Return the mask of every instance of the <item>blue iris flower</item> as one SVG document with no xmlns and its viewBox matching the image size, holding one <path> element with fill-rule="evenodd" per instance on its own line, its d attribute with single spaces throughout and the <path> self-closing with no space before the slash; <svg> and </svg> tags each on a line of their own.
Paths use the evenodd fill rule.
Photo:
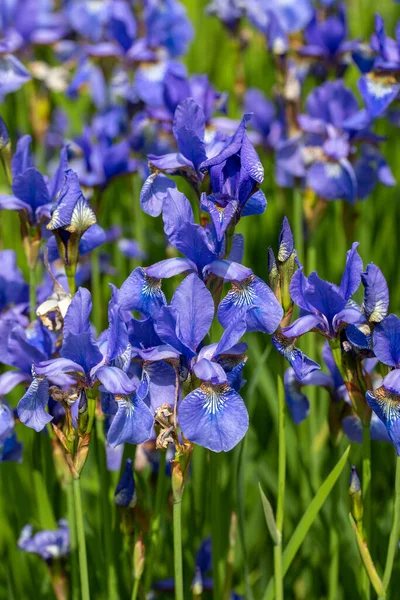
<svg viewBox="0 0 400 600">
<path fill-rule="evenodd" d="M 22 550 L 32 553 L 37 554 L 47 561 L 59 559 L 68 555 L 70 551 L 70 537 L 68 524 L 65 519 L 61 519 L 58 523 L 58 529 L 40 531 L 33 535 L 33 525 L 26 525 L 22 530 L 18 542 L 18 547 Z"/>
<path fill-rule="evenodd" d="M 363 72 L 358 84 L 360 93 L 365 103 L 367 111 L 371 118 L 377 117 L 383 114 L 391 103 L 397 98 L 400 90 L 400 84 L 397 80 L 397 75 L 400 65 L 399 36 L 399 26 L 396 27 L 396 41 L 386 35 L 384 22 L 380 14 L 375 14 L 375 32 L 371 39 L 370 47 L 372 58 L 368 61 L 363 60 L 363 52 L 355 53 L 354 57 L 356 62 Z"/>
<path fill-rule="evenodd" d="M 126 462 L 125 467 L 120 480 L 115 490 L 114 497 L 114 503 L 118 506 L 127 508 L 135 505 L 136 499 L 136 489 L 133 471 L 132 463 L 132 459 L 127 459 Z"/>
<path fill-rule="evenodd" d="M 306 99 L 306 114 L 299 115 L 298 120 L 301 127 L 306 134 L 303 140 L 302 157 L 307 167 L 307 185 L 320 196 L 328 200 L 344 199 L 354 203 L 357 199 L 363 199 L 371 193 L 377 182 L 381 181 L 384 185 L 393 186 L 395 181 L 387 164 L 376 146 L 381 140 L 370 131 L 371 118 L 364 111 L 360 111 L 356 99 L 351 90 L 345 87 L 342 80 L 333 82 L 329 81 L 313 90 Z M 359 153 L 355 158 L 355 150 L 358 142 L 364 142 Z"/>
<path fill-rule="evenodd" d="M 378 323 L 375 328 L 373 334 L 373 352 L 380 362 L 393 368 L 384 378 L 381 386 L 377 389 L 373 391 L 367 391 L 366 395 L 366 399 L 369 405 L 385 426 L 389 437 L 395 447 L 398 454 L 400 455 L 400 321 L 397 316 L 391 314 Z"/>
<path fill-rule="evenodd" d="M 59 358 L 45 361 L 41 360 L 34 361 L 35 377 L 30 387 L 18 405 L 18 410 L 21 420 L 27 425 L 40 431 L 50 419 L 44 408 L 48 399 L 47 377 L 53 379 L 60 374 L 70 374 L 76 378 L 81 387 L 92 387 L 99 381 L 112 394 L 130 395 L 136 387 L 135 381 L 129 378 L 124 369 L 114 365 L 127 350 L 129 345 L 128 333 L 125 324 L 119 315 L 119 308 L 112 299 L 109 309 L 109 327 L 95 342 L 89 319 L 92 306 L 90 291 L 80 287 L 68 309 L 64 320 L 64 336 Z"/>
<path fill-rule="evenodd" d="M 357 251 L 358 243 L 355 242 L 347 254 L 346 265 L 339 287 L 323 280 L 314 271 L 307 279 L 300 268 L 293 276 L 290 286 L 290 293 L 293 300 L 301 310 L 301 316 L 290 325 L 281 330 L 284 336 L 290 338 L 296 338 L 314 329 L 329 339 L 335 339 L 343 327 L 347 324 L 356 324 L 365 320 L 358 307 L 350 302 L 351 298 L 361 283 L 362 261 Z"/>
</svg>

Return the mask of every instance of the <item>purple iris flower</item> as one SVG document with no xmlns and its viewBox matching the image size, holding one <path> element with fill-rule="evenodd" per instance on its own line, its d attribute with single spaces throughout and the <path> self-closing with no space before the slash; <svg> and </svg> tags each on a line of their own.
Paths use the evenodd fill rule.
<svg viewBox="0 0 400 600">
<path fill-rule="evenodd" d="M 16 153 L 13 155 L 11 168 L 13 180 L 12 185 L 12 189 L 13 195 L 0 194 L 0 209 L 13 210 L 19 211 L 29 223 L 32 226 L 37 226 L 50 217 L 50 205 L 51 199 L 49 187 L 46 183 L 45 179 L 41 173 L 34 167 L 30 151 L 31 136 L 25 135 L 18 141 Z"/>
<path fill-rule="evenodd" d="M 13 55 L 6 52 L 2 53 L 0 48 L 0 98 L 3 99 L 5 95 L 18 90 L 28 81 L 31 79 L 31 75 L 19 60 Z"/>
<path fill-rule="evenodd" d="M 354 347 L 365 352 L 370 352 L 372 345 L 372 334 L 373 328 L 387 316 L 389 304 L 389 292 L 386 280 L 381 270 L 374 264 L 370 262 L 361 277 L 364 288 L 364 298 L 360 308 L 362 313 L 365 316 L 366 322 L 359 325 L 349 325 L 346 329 L 346 337 Z"/>
<path fill-rule="evenodd" d="M 302 390 L 303 386 L 308 386 L 312 385 L 326 388 L 334 402 L 342 400 L 346 403 L 350 405 L 350 401 L 345 383 L 336 364 L 328 342 L 325 342 L 322 353 L 323 360 L 328 369 L 329 374 L 322 372 L 313 372 L 301 381 L 298 380 L 293 369 L 290 368 L 285 371 L 284 379 L 285 397 L 290 413 L 295 424 L 299 424 L 308 416 L 310 405 L 306 393 Z M 351 441 L 358 443 L 362 443 L 362 421 L 357 415 L 353 414 L 344 416 L 342 420 L 343 431 Z M 378 441 L 389 441 L 386 429 L 374 413 L 371 422 L 371 439 Z M 376 364 L 376 360 L 372 360 L 369 364 L 367 359 L 363 365 L 369 373 Z"/>
<path fill-rule="evenodd" d="M 0 313 L 3 313 L 2 318 L 6 317 L 3 312 L 15 305 L 26 305 L 29 300 L 29 294 L 28 287 L 24 279 L 21 270 L 17 267 L 15 251 L 11 250 L 0 251 L 0 262 L 2 266 L 2 270 L 0 276 Z"/>
<path fill-rule="evenodd" d="M 335 67 L 340 67 L 342 73 L 348 63 L 346 55 L 354 50 L 358 46 L 358 41 L 349 41 L 346 39 L 348 35 L 346 17 L 346 11 L 344 6 L 340 4 L 337 14 L 328 14 L 325 19 L 321 20 L 316 10 L 312 19 L 304 30 L 305 44 L 299 51 L 300 55 L 319 59 L 326 68 Z M 317 68 L 321 67 L 320 61 Z"/>
<path fill-rule="evenodd" d="M 128 349 L 129 345 L 128 334 L 125 324 L 120 317 L 119 310 L 112 299 L 109 309 L 109 327 L 95 342 L 89 319 L 92 306 L 90 291 L 80 287 L 68 308 L 64 321 L 64 336 L 59 358 L 48 360 L 34 360 L 35 377 L 27 392 L 18 405 L 18 411 L 21 421 L 39 431 L 52 419 L 45 410 L 48 399 L 48 386 L 47 377 L 51 379 L 62 373 L 70 374 L 77 378 L 78 384 L 82 387 L 92 388 L 99 381 L 110 393 L 125 395 L 131 394 L 135 388 L 135 381 L 130 379 L 123 368 L 115 365 Z"/>
<path fill-rule="evenodd" d="M 314 329 L 329 339 L 335 339 L 343 326 L 347 324 L 355 324 L 365 320 L 359 308 L 349 301 L 361 283 L 362 261 L 357 251 L 359 243 L 355 242 L 347 254 L 346 265 L 339 287 L 323 280 L 314 271 L 307 279 L 300 268 L 293 276 L 290 286 L 290 293 L 293 300 L 301 310 L 301 316 L 289 326 L 282 329 L 282 334 L 288 338 L 296 338 Z"/>
<path fill-rule="evenodd" d="M 282 136 L 283 132 L 283 127 L 281 122 L 277 117 L 276 110 L 274 104 L 269 100 L 265 96 L 258 88 L 248 88 L 244 95 L 244 106 L 247 113 L 252 113 L 251 123 L 251 127 L 257 131 L 262 137 L 262 144 L 265 149 L 270 151 L 276 147 Z"/>
<path fill-rule="evenodd" d="M 144 22 L 146 30 L 146 39 L 147 45 L 151 48 L 165 47 L 171 57 L 178 57 L 185 53 L 189 43 L 192 41 L 194 33 L 193 28 L 188 18 L 184 4 L 175 0 L 167 0 L 161 3 L 159 0 L 146 0 L 144 4 Z"/>
<path fill-rule="evenodd" d="M 211 2 L 207 5 L 206 10 L 208 14 L 217 16 L 224 24 L 228 28 L 234 32 L 240 20 L 245 13 L 245 7 L 242 0 L 211 0 Z"/>
<path fill-rule="evenodd" d="M 43 414 L 41 402 L 44 385 L 39 386 L 39 382 L 33 373 L 33 382 L 32 380 L 32 363 L 44 361 L 51 356 L 55 348 L 55 336 L 48 331 L 38 320 L 33 323 L 26 329 L 12 321 L 5 320 L 0 322 L 1 341 L 0 346 L 0 359 L 2 363 L 11 366 L 17 370 L 8 370 L 0 376 L 1 395 L 5 395 L 18 385 L 31 382 L 32 389 L 36 391 L 35 399 L 39 403 L 38 413 L 48 422 L 48 413 Z M 71 381 L 69 377 L 61 373 L 55 373 L 50 377 L 53 383 L 63 386 Z M 25 413 L 25 417 L 29 420 L 32 415 L 34 428 L 38 427 L 35 418 L 35 414 Z M 22 403 L 22 409 L 26 408 L 26 403 Z"/>
<path fill-rule="evenodd" d="M 22 444 L 17 440 L 14 428 L 15 423 L 14 412 L 3 398 L 0 398 L 0 462 L 5 462 L 10 461 L 17 462 L 21 462 L 22 458 Z"/>
<path fill-rule="evenodd" d="M 81 153 L 81 157 L 78 156 L 72 157 L 71 164 L 78 175 L 82 185 L 89 187 L 98 186 L 104 189 L 113 178 L 129 174 L 135 172 L 138 167 L 138 161 L 130 157 L 130 146 L 128 141 L 124 139 L 114 144 L 110 134 L 116 134 L 113 130 L 118 127 L 118 122 L 114 124 L 114 114 L 110 111 L 105 115 L 98 116 L 100 123 L 93 122 L 93 128 L 85 127 L 81 137 L 75 139 L 76 147 L 78 147 Z M 97 141 L 93 135 L 93 131 L 98 127 L 102 127 L 102 133 L 98 136 Z M 105 129 L 108 125 L 110 129 L 105 135 Z"/>
<path fill-rule="evenodd" d="M 70 551 L 70 537 L 68 524 L 65 519 L 61 519 L 58 523 L 58 529 L 54 530 L 48 530 L 40 531 L 33 535 L 33 529 L 32 525 L 26 525 L 22 530 L 18 542 L 18 547 L 24 551 L 37 554 L 47 561 L 59 559 L 68 555 Z"/>
<path fill-rule="evenodd" d="M 361 52 L 361 58 L 353 55 L 357 63 L 364 73 L 358 83 L 360 93 L 365 103 L 367 111 L 371 118 L 377 117 L 383 114 L 388 107 L 398 96 L 400 89 L 400 85 L 396 77 L 400 67 L 400 54 L 399 45 L 400 35 L 398 25 L 396 28 L 396 40 L 387 36 L 385 30 L 384 22 L 380 14 L 375 14 L 375 32 L 371 39 L 371 49 L 375 57 L 368 61 L 362 60 L 363 55 Z"/>
<path fill-rule="evenodd" d="M 125 467 L 120 480 L 115 490 L 114 497 L 114 503 L 118 506 L 126 508 L 134 506 L 136 502 L 136 489 L 133 471 L 132 460 L 127 458 L 126 462 Z"/>
<path fill-rule="evenodd" d="M 188 394 L 185 399 L 179 402 L 178 411 L 179 424 L 185 437 L 193 442 L 218 452 L 230 450 L 243 438 L 248 426 L 248 414 L 242 399 L 236 390 L 240 387 L 240 372 L 244 365 L 243 347 L 235 348 L 235 345 L 246 330 L 246 322 L 236 329 L 235 325 L 225 333 L 218 345 L 202 347 L 203 341 L 208 333 L 214 317 L 214 302 L 211 294 L 196 273 L 189 274 L 178 287 L 172 299 L 171 304 L 167 305 L 164 296 L 158 286 L 151 294 L 143 294 L 143 288 L 148 287 L 145 272 L 136 270 L 128 285 L 120 290 L 120 301 L 125 308 L 131 308 L 133 304 L 125 304 L 125 298 L 139 298 L 135 307 L 149 316 L 149 320 L 133 323 L 135 329 L 138 333 L 138 340 L 142 340 L 144 332 L 148 339 L 147 348 L 136 348 L 136 351 L 149 361 L 162 361 L 166 359 L 180 359 L 181 367 L 185 366 L 186 373 L 191 370 L 202 382 L 201 386 Z M 154 326 L 150 320 L 154 319 Z"/>
<path fill-rule="evenodd" d="M 328 200 L 345 199 L 353 203 L 357 198 L 363 199 L 372 191 L 378 180 L 391 187 L 395 182 L 388 166 L 375 145 L 381 140 L 371 133 L 369 127 L 371 121 L 364 111 L 359 111 L 357 101 L 351 90 L 345 87 L 342 80 L 334 82 L 329 81 L 312 91 L 306 101 L 306 114 L 299 115 L 298 122 L 305 133 L 302 157 L 307 169 L 307 185 L 320 196 Z M 357 145 L 363 141 L 360 154 L 356 154 Z"/>
<path fill-rule="evenodd" d="M 400 321 L 396 315 L 391 314 L 382 320 L 375 328 L 373 334 L 373 350 L 376 357 L 384 364 L 393 368 L 384 378 L 381 386 L 377 389 L 373 391 L 367 391 L 366 395 L 366 399 L 369 405 L 385 426 L 389 437 L 395 447 L 398 454 L 400 455 Z"/>
</svg>

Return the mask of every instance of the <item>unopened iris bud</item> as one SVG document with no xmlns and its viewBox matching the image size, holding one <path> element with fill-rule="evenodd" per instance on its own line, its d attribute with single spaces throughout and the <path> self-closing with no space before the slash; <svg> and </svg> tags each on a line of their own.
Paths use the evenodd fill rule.
<svg viewBox="0 0 400 600">
<path fill-rule="evenodd" d="M 135 544 L 134 548 L 133 559 L 133 569 L 134 579 L 139 580 L 142 576 L 144 570 L 145 558 L 145 546 L 140 536 Z"/>
<path fill-rule="evenodd" d="M 294 248 L 294 242 L 292 232 L 287 218 L 285 216 L 283 222 L 279 237 L 278 254 L 278 269 L 280 277 L 280 287 L 281 301 L 285 314 L 292 310 L 293 303 L 290 294 L 289 288 L 295 269 L 296 252 Z"/>
<path fill-rule="evenodd" d="M 46 229 L 52 230 L 56 238 L 59 253 L 64 263 L 66 272 L 70 286 L 71 295 L 74 293 L 75 286 L 74 279 L 79 257 L 79 244 L 82 236 L 88 228 L 96 223 L 96 216 L 84 196 L 80 188 L 77 174 L 71 168 L 65 172 L 65 177 L 63 186 L 58 197 L 57 203 Z"/>
<path fill-rule="evenodd" d="M 193 598 L 195 599 L 200 598 L 203 592 L 203 582 L 201 570 L 198 566 L 197 568 L 196 566 L 195 573 L 192 584 L 192 590 Z"/>
<path fill-rule="evenodd" d="M 79 401 L 78 410 L 78 428 L 80 432 L 85 433 L 87 428 L 88 420 L 88 402 L 85 390 L 82 389 Z"/>
<path fill-rule="evenodd" d="M 356 523 L 358 528 L 362 527 L 363 511 L 363 506 L 361 486 L 359 477 L 356 469 L 353 465 L 352 468 L 350 478 L 349 490 L 350 498 L 351 509 L 351 513 Z"/>
<path fill-rule="evenodd" d="M 114 501 L 117 506 L 125 508 L 133 508 L 136 503 L 136 492 L 134 476 L 132 466 L 132 460 L 127 458 L 124 471 L 114 493 Z"/>
<path fill-rule="evenodd" d="M 270 287 L 273 291 L 278 300 L 280 301 L 279 278 L 278 268 L 276 262 L 275 256 L 272 248 L 268 248 L 268 262 L 269 284 Z"/>
</svg>

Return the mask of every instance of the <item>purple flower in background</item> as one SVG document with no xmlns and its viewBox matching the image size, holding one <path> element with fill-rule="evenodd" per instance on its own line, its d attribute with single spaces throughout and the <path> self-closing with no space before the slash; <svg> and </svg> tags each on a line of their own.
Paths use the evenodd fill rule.
<svg viewBox="0 0 400 600">
<path fill-rule="evenodd" d="M 114 503 L 118 506 L 126 508 L 134 506 L 136 502 L 136 498 L 135 483 L 133 471 L 132 460 L 127 458 L 126 462 L 125 467 L 120 480 L 115 490 L 114 497 Z"/>
<path fill-rule="evenodd" d="M 400 84 L 397 80 L 397 75 L 400 68 L 399 31 L 398 24 L 396 28 L 396 41 L 386 35 L 384 22 L 380 14 L 375 14 L 375 32 L 371 39 L 370 47 L 375 57 L 368 61 L 362 61 L 363 55 L 354 57 L 364 74 L 359 79 L 358 85 L 360 93 L 365 103 L 367 111 L 371 118 L 375 118 L 382 115 L 388 107 L 398 96 L 400 89 Z"/>
<path fill-rule="evenodd" d="M 68 524 L 65 519 L 61 519 L 58 523 L 58 529 L 54 530 L 48 530 L 40 531 L 33 535 L 33 525 L 26 525 L 22 530 L 18 542 L 18 546 L 21 550 L 40 555 L 45 561 L 50 561 L 62 558 L 68 555 L 70 551 L 70 537 Z"/>
<path fill-rule="evenodd" d="M 392 186 L 395 182 L 388 166 L 376 146 L 381 140 L 369 130 L 371 120 L 364 111 L 359 111 L 357 101 L 351 90 L 345 87 L 342 80 L 327 82 L 310 93 L 306 102 L 306 114 L 299 115 L 298 122 L 305 133 L 302 157 L 307 169 L 307 185 L 320 196 L 328 200 L 345 199 L 353 203 L 357 198 L 362 199 L 372 192 L 379 179 L 384 185 Z M 361 150 L 357 154 L 357 145 L 362 142 Z"/>
<path fill-rule="evenodd" d="M 370 262 L 361 277 L 364 288 L 364 298 L 360 308 L 362 313 L 365 317 L 366 321 L 359 325 L 349 325 L 346 329 L 346 336 L 352 345 L 359 350 L 369 352 L 372 347 L 372 332 L 375 326 L 382 321 L 387 316 L 389 304 L 389 292 L 386 280 L 380 268 Z"/>
<path fill-rule="evenodd" d="M 25 282 L 21 270 L 17 267 L 16 256 L 14 250 L 4 250 L 0 252 L 0 262 L 2 266 L 2 270 L 0 276 L 0 313 L 13 306 L 22 304 L 26 306 L 29 299 L 28 286 Z M 5 317 L 4 313 L 1 318 Z"/>
<path fill-rule="evenodd" d="M 12 189 L 13 195 L 8 195 L 0 194 L 0 209 L 12 210 L 19 211 L 23 218 L 32 226 L 38 226 L 44 221 L 50 219 L 50 206 L 51 198 L 48 186 L 44 177 L 33 165 L 33 160 L 31 156 L 30 149 L 31 137 L 27 135 L 18 140 L 17 149 L 12 160 L 12 178 L 13 176 Z"/>
<path fill-rule="evenodd" d="M 346 17 L 346 11 L 344 6 L 340 4 L 336 14 L 329 13 L 322 20 L 317 10 L 314 10 L 314 16 L 307 26 L 304 31 L 305 45 L 300 48 L 299 55 L 317 59 L 316 69 L 320 70 L 322 66 L 328 69 L 332 67 L 339 67 L 339 73 L 343 73 L 348 64 L 348 56 L 358 45 L 358 41 L 350 41 L 346 39 L 348 35 Z"/>
<path fill-rule="evenodd" d="M 346 265 L 339 287 L 323 280 L 314 271 L 307 279 L 300 268 L 293 276 L 290 286 L 290 293 L 293 300 L 301 310 L 301 316 L 290 325 L 282 329 L 282 334 L 289 338 L 296 338 L 313 329 L 330 339 L 336 338 L 343 325 L 362 322 L 364 318 L 358 307 L 349 302 L 351 298 L 361 283 L 362 261 L 357 251 L 358 243 L 355 242 L 347 254 Z"/>
</svg>

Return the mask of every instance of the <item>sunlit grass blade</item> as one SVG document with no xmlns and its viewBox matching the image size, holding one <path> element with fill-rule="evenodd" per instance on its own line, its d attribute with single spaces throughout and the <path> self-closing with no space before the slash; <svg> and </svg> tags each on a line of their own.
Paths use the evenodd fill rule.
<svg viewBox="0 0 400 600">
<path fill-rule="evenodd" d="M 282 569 L 283 575 L 285 575 L 319 512 L 343 470 L 346 464 L 350 450 L 349 445 L 340 459 L 320 487 L 296 528 L 283 553 Z M 272 600 L 275 594 L 274 585 L 274 581 L 271 580 L 264 595 L 263 600 Z"/>
</svg>

